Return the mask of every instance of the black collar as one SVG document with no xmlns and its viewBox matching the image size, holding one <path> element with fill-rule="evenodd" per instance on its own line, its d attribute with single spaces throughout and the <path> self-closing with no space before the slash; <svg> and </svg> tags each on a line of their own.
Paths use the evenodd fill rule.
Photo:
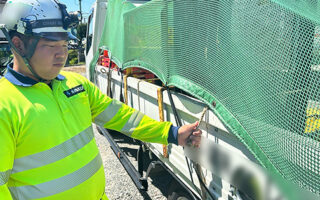
<svg viewBox="0 0 320 200">
<path fill-rule="evenodd" d="M 32 86 L 37 83 L 39 82 L 37 81 L 36 81 L 14 70 L 8 65 L 7 67 L 7 71 L 5 75 L 3 76 L 8 80 L 12 83 L 12 84 L 20 86 L 28 87 Z M 62 75 L 60 74 L 54 79 L 61 81 L 65 79 L 66 78 Z"/>
</svg>

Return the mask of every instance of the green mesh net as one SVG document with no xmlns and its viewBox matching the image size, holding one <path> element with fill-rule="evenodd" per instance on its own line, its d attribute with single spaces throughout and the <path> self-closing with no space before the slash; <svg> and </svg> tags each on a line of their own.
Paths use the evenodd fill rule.
<svg viewBox="0 0 320 200">
<path fill-rule="evenodd" d="M 201 99 L 209 105 L 230 131 L 242 141 L 264 167 L 290 181 L 319 195 L 320 191 L 320 97 L 319 93 L 320 61 L 320 1 L 273 0 L 230 0 L 226 1 L 210 0 L 186 0 L 182 1 L 154 0 L 136 8 L 130 3 L 119 0 L 109 0 L 108 11 L 100 46 L 109 50 L 112 60 L 123 69 L 135 66 L 150 70 L 159 77 L 164 84 L 175 86 Z M 98 53 L 90 66 L 92 71 L 98 57 Z M 216 106 L 211 106 L 214 101 Z"/>
</svg>

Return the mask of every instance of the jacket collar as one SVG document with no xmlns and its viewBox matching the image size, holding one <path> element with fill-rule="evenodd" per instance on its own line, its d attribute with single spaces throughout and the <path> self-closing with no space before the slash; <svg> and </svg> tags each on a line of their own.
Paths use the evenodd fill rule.
<svg viewBox="0 0 320 200">
<path fill-rule="evenodd" d="M 36 81 L 14 70 L 8 65 L 7 68 L 7 73 L 3 76 L 13 84 L 19 86 L 28 87 L 32 86 L 37 83 L 39 82 L 37 81 Z M 65 79 L 66 78 L 62 75 L 60 74 L 54 79 L 61 81 Z"/>
</svg>

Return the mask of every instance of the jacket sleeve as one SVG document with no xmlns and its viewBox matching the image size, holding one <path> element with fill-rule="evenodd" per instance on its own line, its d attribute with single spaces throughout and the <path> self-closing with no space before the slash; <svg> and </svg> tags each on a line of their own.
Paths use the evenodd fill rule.
<svg viewBox="0 0 320 200">
<path fill-rule="evenodd" d="M 11 195 L 8 188 L 8 182 L 11 172 L 13 166 L 15 147 L 15 140 L 12 129 L 13 125 L 11 123 L 11 118 L 8 112 L 4 111 L 6 110 L 0 108 L 0 145 L 1 149 L 0 154 L 0 199 L 5 199 L 3 200 L 12 199 Z"/>
<path fill-rule="evenodd" d="M 132 108 L 124 104 L 117 100 L 112 99 L 106 95 L 101 92 L 98 88 L 88 81 L 87 84 L 87 91 L 88 93 L 93 121 L 97 124 L 106 128 L 118 131 L 128 136 L 144 141 L 164 144 L 168 144 L 168 135 L 172 122 L 159 122 L 145 115 L 139 111 Z"/>
</svg>

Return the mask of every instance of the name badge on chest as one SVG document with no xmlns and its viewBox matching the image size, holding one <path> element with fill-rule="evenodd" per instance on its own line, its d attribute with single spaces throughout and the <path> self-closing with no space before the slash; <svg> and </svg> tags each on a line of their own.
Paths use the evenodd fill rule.
<svg viewBox="0 0 320 200">
<path fill-rule="evenodd" d="M 70 89 L 63 92 L 68 98 L 77 94 L 85 91 L 84 87 L 82 86 L 84 85 L 79 85 L 75 87 Z"/>
</svg>

